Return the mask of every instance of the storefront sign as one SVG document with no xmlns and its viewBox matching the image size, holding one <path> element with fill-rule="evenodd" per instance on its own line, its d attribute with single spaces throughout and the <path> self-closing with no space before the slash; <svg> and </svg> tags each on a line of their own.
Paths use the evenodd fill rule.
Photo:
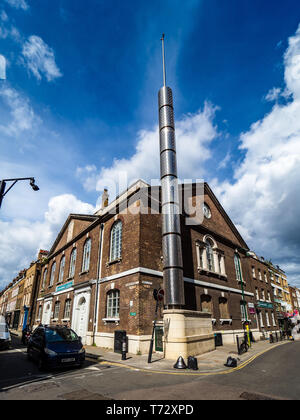
<svg viewBox="0 0 300 420">
<path fill-rule="evenodd" d="M 56 287 L 56 292 L 58 292 L 63 291 L 72 287 L 74 283 L 74 281 L 71 281 L 67 283 L 60 286 Z"/>
<path fill-rule="evenodd" d="M 258 307 L 263 308 L 269 309 L 273 309 L 273 304 L 265 302 L 262 302 L 260 300 L 257 304 Z"/>
</svg>

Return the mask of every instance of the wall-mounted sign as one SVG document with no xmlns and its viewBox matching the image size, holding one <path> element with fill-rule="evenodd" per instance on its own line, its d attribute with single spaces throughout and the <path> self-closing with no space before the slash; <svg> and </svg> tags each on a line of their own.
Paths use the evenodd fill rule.
<svg viewBox="0 0 300 420">
<path fill-rule="evenodd" d="M 70 282 L 64 284 L 56 287 L 56 292 L 58 292 L 66 290 L 72 287 L 74 283 L 74 281 L 70 281 Z"/>
<path fill-rule="evenodd" d="M 130 316 L 136 316 L 136 312 L 130 312 Z"/>
<path fill-rule="evenodd" d="M 259 301 L 257 304 L 258 307 L 263 308 L 269 309 L 273 309 L 273 304 L 266 302 Z"/>
</svg>

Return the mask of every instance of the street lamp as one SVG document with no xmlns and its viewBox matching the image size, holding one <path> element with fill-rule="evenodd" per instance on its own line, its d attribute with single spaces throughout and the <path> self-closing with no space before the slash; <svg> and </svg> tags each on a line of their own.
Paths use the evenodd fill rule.
<svg viewBox="0 0 300 420">
<path fill-rule="evenodd" d="M 30 181 L 30 185 L 34 191 L 39 191 L 39 187 L 36 185 L 35 181 L 36 180 L 32 177 L 28 178 L 23 178 L 5 179 L 1 181 L 0 182 L 0 207 L 1 209 L 2 202 L 5 195 L 12 189 L 15 184 L 19 181 L 29 180 Z M 6 183 L 8 182 L 12 182 L 11 186 L 6 190 Z"/>
</svg>

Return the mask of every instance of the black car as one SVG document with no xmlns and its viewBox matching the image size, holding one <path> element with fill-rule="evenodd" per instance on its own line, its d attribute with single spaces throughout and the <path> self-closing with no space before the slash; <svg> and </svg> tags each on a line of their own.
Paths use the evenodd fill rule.
<svg viewBox="0 0 300 420">
<path fill-rule="evenodd" d="M 30 337 L 28 344 L 27 351 L 28 359 L 37 362 L 40 369 L 47 369 L 71 366 L 76 366 L 81 367 L 85 360 L 85 351 L 82 344 L 81 339 L 72 329 L 62 326 L 39 326 Z"/>
</svg>

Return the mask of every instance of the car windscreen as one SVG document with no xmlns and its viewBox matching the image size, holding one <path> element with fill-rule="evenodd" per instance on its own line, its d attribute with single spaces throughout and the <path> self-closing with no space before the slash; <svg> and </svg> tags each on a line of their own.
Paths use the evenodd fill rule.
<svg viewBox="0 0 300 420">
<path fill-rule="evenodd" d="M 77 335 L 74 331 L 71 330 L 66 328 L 61 328 L 63 329 L 47 329 L 45 332 L 46 341 L 47 343 L 58 342 L 71 342 L 78 341 L 79 339 Z"/>
<path fill-rule="evenodd" d="M 0 324 L 0 333 L 7 333 L 9 332 L 8 328 L 6 324 Z"/>
</svg>

